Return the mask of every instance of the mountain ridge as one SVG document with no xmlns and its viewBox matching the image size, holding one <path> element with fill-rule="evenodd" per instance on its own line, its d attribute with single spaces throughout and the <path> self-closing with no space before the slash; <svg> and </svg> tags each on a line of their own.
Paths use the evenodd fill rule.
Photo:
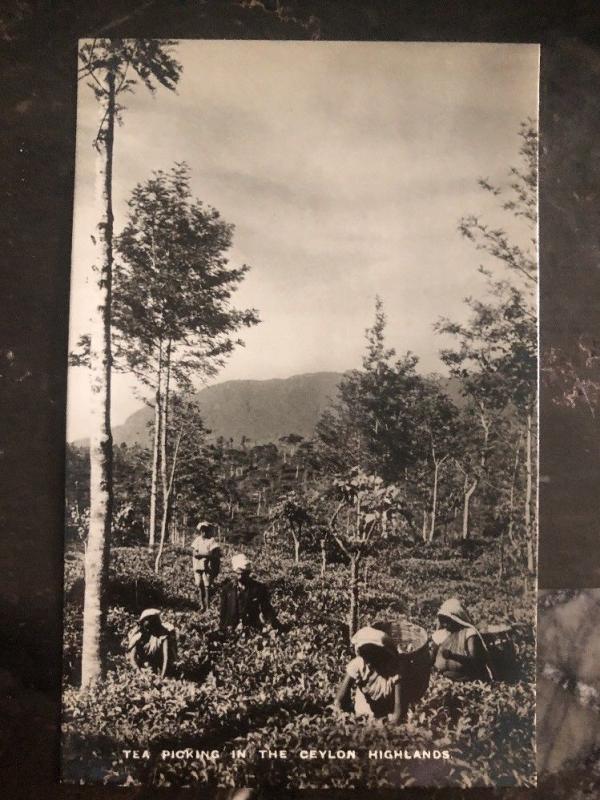
<svg viewBox="0 0 600 800">
<path fill-rule="evenodd" d="M 237 441 L 244 437 L 249 441 L 258 444 L 276 441 L 282 436 L 292 433 L 308 438 L 313 435 L 316 423 L 321 414 L 335 397 L 338 384 L 344 373 L 336 372 L 315 372 L 294 375 L 287 378 L 258 379 L 238 379 L 216 383 L 198 390 L 195 395 L 206 426 L 211 432 L 209 437 L 214 439 L 220 436 Z M 128 417 L 123 424 L 112 427 L 114 444 L 136 444 L 149 445 L 151 436 L 148 424 L 153 418 L 153 409 L 149 406 L 143 406 Z M 86 447 L 89 440 L 78 440 L 74 444 Z"/>
<path fill-rule="evenodd" d="M 236 379 L 213 384 L 198 390 L 195 394 L 204 421 L 213 440 L 221 436 L 239 442 L 243 436 L 248 443 L 261 444 L 277 441 L 282 435 L 295 434 L 308 438 L 312 438 L 318 420 L 323 412 L 335 399 L 339 382 L 345 373 L 325 371 L 297 374 L 286 378 L 256 379 Z M 140 444 L 149 447 L 151 440 L 151 429 L 149 424 L 153 419 L 153 408 L 147 405 L 132 413 L 124 423 L 113 427 L 113 439 L 115 444 Z M 457 402 L 459 394 L 451 379 L 443 379 L 447 393 Z M 72 443 L 79 446 L 88 446 L 89 440 L 81 439 Z"/>
</svg>

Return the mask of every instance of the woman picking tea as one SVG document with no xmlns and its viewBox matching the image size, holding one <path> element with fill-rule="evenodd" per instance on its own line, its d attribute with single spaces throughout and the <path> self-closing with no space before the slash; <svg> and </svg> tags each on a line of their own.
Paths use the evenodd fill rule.
<svg viewBox="0 0 600 800">
<path fill-rule="evenodd" d="M 355 648 L 356 656 L 347 664 L 345 677 L 337 693 L 334 705 L 339 711 L 347 711 L 351 705 L 352 688 L 355 690 L 354 711 L 357 716 L 365 716 L 378 719 L 388 717 L 392 723 L 398 723 L 406 714 L 406 703 L 403 704 L 399 655 L 394 642 L 388 634 L 375 628 L 367 626 L 362 628 L 354 634 L 351 641 Z"/>
</svg>

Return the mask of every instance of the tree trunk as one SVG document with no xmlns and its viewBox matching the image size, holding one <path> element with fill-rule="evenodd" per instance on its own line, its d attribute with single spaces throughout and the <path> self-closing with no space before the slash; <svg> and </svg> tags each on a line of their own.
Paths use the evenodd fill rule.
<svg viewBox="0 0 600 800">
<path fill-rule="evenodd" d="M 427 542 L 428 538 L 427 534 L 428 522 L 428 514 L 427 510 L 424 510 L 423 513 L 422 537 L 423 541 Z"/>
<path fill-rule="evenodd" d="M 115 76 L 110 71 L 107 76 L 108 92 L 104 135 L 98 149 L 101 157 L 100 171 L 102 214 L 98 227 L 100 265 L 97 271 L 95 313 L 92 322 L 90 356 L 90 377 L 92 392 L 91 404 L 90 469 L 90 516 L 88 537 L 84 563 L 85 577 L 81 679 L 82 688 L 91 687 L 102 677 L 104 666 L 104 637 L 106 618 L 106 595 L 113 498 L 112 483 L 111 384 L 111 309 L 112 293 L 113 239 L 112 181 L 115 105 Z"/>
<path fill-rule="evenodd" d="M 349 637 L 351 638 L 358 628 L 359 606 L 359 583 L 358 574 L 360 558 L 358 554 L 352 554 L 350 559 L 349 606 L 349 616 L 348 621 Z"/>
<path fill-rule="evenodd" d="M 439 466 L 439 462 L 435 461 L 434 464 L 434 478 L 432 496 L 432 503 L 430 519 L 430 527 L 428 541 L 430 544 L 433 540 L 435 531 L 436 518 L 437 502 L 438 486 Z"/>
<path fill-rule="evenodd" d="M 516 484 L 518 473 L 519 460 L 522 434 L 519 434 L 517 441 L 511 483 L 509 498 L 509 513 L 508 538 L 511 543 L 513 542 L 514 516 L 514 500 Z"/>
<path fill-rule="evenodd" d="M 151 551 L 155 545 L 157 502 L 158 486 L 159 456 L 159 447 L 161 439 L 161 425 L 162 415 L 161 411 L 162 395 L 162 342 L 159 345 L 159 355 L 157 377 L 157 387 L 155 395 L 155 406 L 152 463 L 150 501 L 149 534 L 148 546 Z"/>
<path fill-rule="evenodd" d="M 535 558 L 534 533 L 531 521 L 531 509 L 533 489 L 532 439 L 532 415 L 530 411 L 527 416 L 526 441 L 526 492 L 524 512 L 524 520 L 526 536 L 527 552 L 527 570 L 532 576 L 535 572 Z"/>
<path fill-rule="evenodd" d="M 171 493 L 169 488 L 167 451 L 168 429 L 169 398 L 170 384 L 170 374 L 171 342 L 169 341 L 167 345 L 165 357 L 165 380 L 163 397 L 161 405 L 162 420 L 160 426 L 160 462 L 162 485 L 162 507 L 161 528 L 160 537 L 162 542 L 166 539 L 170 516 L 170 504 Z"/>
<path fill-rule="evenodd" d="M 326 543 L 324 538 L 320 539 L 321 559 L 321 578 L 325 577 L 327 565 L 327 560 Z"/>
<path fill-rule="evenodd" d="M 164 497 L 160 541 L 155 563 L 155 573 L 158 574 L 166 537 L 167 523 L 167 518 L 170 506 L 170 498 L 172 494 L 175 472 L 179 447 L 183 431 L 179 431 L 173 455 L 170 477 L 165 498 Z"/>
<path fill-rule="evenodd" d="M 465 489 L 463 513 L 462 539 L 467 540 L 470 534 L 469 525 L 469 521 L 470 501 L 479 484 L 480 478 L 475 477 L 470 487 L 466 488 L 468 484 L 468 480 L 465 475 Z M 484 435 L 484 440 L 482 446 L 480 457 L 480 467 L 481 475 L 483 475 L 486 466 L 487 458 L 487 454 L 491 425 L 490 421 L 486 415 L 486 410 L 484 404 L 480 402 L 480 420 Z"/>
<path fill-rule="evenodd" d="M 294 546 L 294 558 L 295 564 L 299 564 L 299 553 L 300 543 L 299 538 L 295 531 L 292 528 L 291 530 Z"/>
<path fill-rule="evenodd" d="M 469 520 L 470 500 L 478 485 L 478 481 L 476 478 L 471 485 L 466 491 L 464 495 L 463 517 L 462 532 L 462 539 L 467 540 L 470 534 L 469 525 Z"/>
</svg>

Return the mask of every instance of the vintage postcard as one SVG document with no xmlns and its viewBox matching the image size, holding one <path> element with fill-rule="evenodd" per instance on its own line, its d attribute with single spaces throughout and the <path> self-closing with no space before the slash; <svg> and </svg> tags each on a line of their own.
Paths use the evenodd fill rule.
<svg viewBox="0 0 600 800">
<path fill-rule="evenodd" d="M 79 41 L 76 185 L 72 258 L 66 494 L 62 780 L 119 785 L 299 788 L 533 786 L 536 781 L 535 727 L 538 413 L 538 46 L 521 44 L 159 40 L 98 38 Z"/>
</svg>

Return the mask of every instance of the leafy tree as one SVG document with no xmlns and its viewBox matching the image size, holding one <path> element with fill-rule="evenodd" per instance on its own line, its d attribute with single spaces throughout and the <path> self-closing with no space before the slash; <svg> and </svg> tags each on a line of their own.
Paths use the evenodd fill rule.
<svg viewBox="0 0 600 800">
<path fill-rule="evenodd" d="M 130 446 L 124 443 L 113 449 L 114 461 L 114 488 L 113 539 L 115 530 L 128 537 L 133 536 L 139 542 L 144 534 L 147 524 L 149 511 L 148 502 L 148 468 L 150 460 L 150 453 L 148 449 L 137 444 Z"/>
<path fill-rule="evenodd" d="M 354 370 L 344 375 L 338 387 L 338 398 L 331 408 L 325 411 L 318 423 L 316 432 L 322 456 L 326 464 L 335 471 L 346 471 L 358 464 L 367 472 L 379 475 L 387 481 L 398 481 L 406 470 L 415 463 L 418 444 L 413 418 L 415 404 L 422 390 L 422 381 L 415 370 L 418 359 L 410 353 L 394 361 L 395 351 L 385 346 L 385 316 L 381 299 L 376 298 L 374 325 L 366 331 L 367 346 L 361 370 Z"/>
<path fill-rule="evenodd" d="M 115 327 L 118 332 L 119 353 L 131 371 L 155 391 L 155 417 L 150 507 L 149 544 L 154 546 L 158 475 L 160 466 L 163 506 L 161 538 L 165 536 L 164 525 L 168 519 L 168 413 L 172 387 L 189 388 L 191 375 L 207 377 L 214 375 L 232 350 L 243 341 L 232 337 L 240 327 L 255 325 L 259 319 L 253 309 L 239 311 L 231 307 L 232 294 L 248 272 L 249 266 L 231 267 L 225 254 L 232 244 L 233 226 L 223 221 L 218 212 L 191 196 L 189 167 L 185 164 L 176 164 L 169 172 L 157 171 L 145 182 L 136 186 L 130 198 L 128 222 L 116 242 L 120 263 L 115 273 Z"/>
<path fill-rule="evenodd" d="M 302 538 L 303 530 L 305 530 L 311 520 L 310 514 L 305 499 L 296 491 L 292 491 L 280 498 L 273 508 L 271 518 L 274 520 L 281 520 L 290 532 L 293 541 L 294 549 L 294 560 L 297 565 L 299 562 L 300 545 Z"/>
<path fill-rule="evenodd" d="M 398 486 L 385 484 L 381 477 L 368 474 L 355 467 L 347 477 L 334 479 L 332 489 L 336 504 L 328 525 L 331 535 L 348 560 L 349 572 L 348 590 L 349 594 L 348 629 L 350 638 L 358 628 L 359 614 L 359 568 L 362 561 L 371 549 L 376 541 L 387 538 L 389 534 L 389 524 L 391 516 L 399 510 L 403 503 L 401 493 Z M 346 510 L 346 524 L 339 522 L 342 510 Z"/>
<path fill-rule="evenodd" d="M 463 536 L 468 536 L 468 510 L 470 498 L 479 486 L 499 414 L 510 406 L 521 416 L 526 438 L 526 488 L 523 509 L 523 521 L 527 544 L 529 571 L 534 570 L 533 491 L 535 416 L 537 377 L 537 317 L 535 308 L 537 279 L 536 231 L 537 217 L 537 133 L 532 120 L 521 125 L 521 167 L 512 167 L 510 171 L 509 198 L 501 203 L 503 210 L 524 221 L 528 231 L 528 245 L 514 244 L 504 228 L 492 228 L 473 215 L 460 219 L 459 231 L 496 263 L 500 262 L 511 280 L 496 277 L 491 268 L 482 266 L 480 270 L 488 279 L 489 299 L 484 302 L 470 298 L 466 301 L 471 310 L 471 318 L 465 325 L 442 320 L 435 326 L 439 332 L 455 335 L 458 346 L 442 351 L 442 358 L 450 368 L 451 373 L 461 380 L 463 393 L 468 397 L 482 434 L 478 471 L 466 485 L 464 513 Z M 482 179 L 479 186 L 496 196 L 506 197 L 506 191 Z"/>
<path fill-rule="evenodd" d="M 85 561 L 85 589 L 81 687 L 89 687 L 98 681 L 102 674 L 102 642 L 106 613 L 105 591 L 107 583 L 109 547 L 113 498 L 112 483 L 112 446 L 110 393 L 112 358 L 111 330 L 112 314 L 113 242 L 114 225 L 112 189 L 115 123 L 121 119 L 124 108 L 122 100 L 124 94 L 132 91 L 140 81 L 153 93 L 158 85 L 174 91 L 181 73 L 181 66 L 172 56 L 174 41 L 151 39 L 127 40 L 94 39 L 84 43 L 79 50 L 79 79 L 84 80 L 93 92 L 101 110 L 101 121 L 94 143 L 98 156 L 98 170 L 100 193 L 98 199 L 100 215 L 94 240 L 97 252 L 96 260 L 95 309 L 90 335 L 90 375 L 92 387 L 90 453 L 90 526 Z"/>
</svg>

